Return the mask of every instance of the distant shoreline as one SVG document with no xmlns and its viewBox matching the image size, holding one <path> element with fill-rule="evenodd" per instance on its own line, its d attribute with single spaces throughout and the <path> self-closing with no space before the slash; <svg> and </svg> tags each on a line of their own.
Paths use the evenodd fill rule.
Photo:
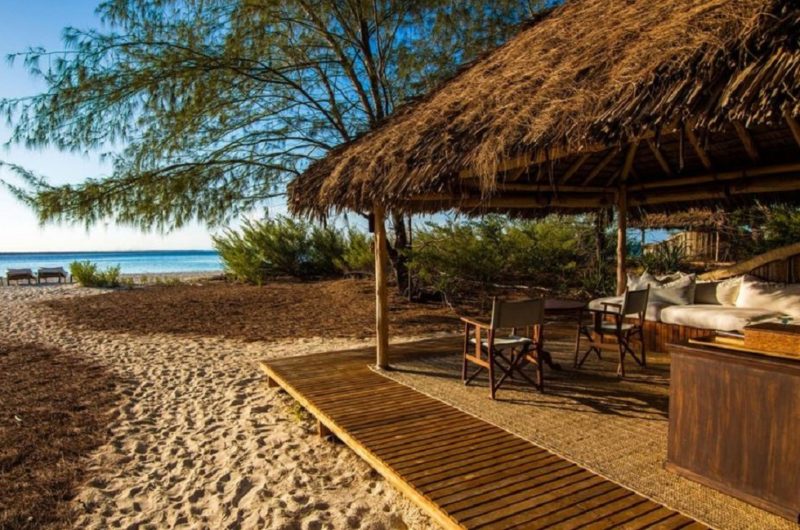
<svg viewBox="0 0 800 530">
<path fill-rule="evenodd" d="M 177 250 L 159 249 L 153 249 L 149 250 L 97 250 L 77 251 L 73 250 L 43 251 L 0 251 L 0 256 L 52 255 L 82 255 L 86 254 L 93 255 L 122 254 L 179 254 L 183 253 L 190 254 L 202 253 L 215 254 L 218 252 L 213 249 L 181 249 Z"/>
</svg>

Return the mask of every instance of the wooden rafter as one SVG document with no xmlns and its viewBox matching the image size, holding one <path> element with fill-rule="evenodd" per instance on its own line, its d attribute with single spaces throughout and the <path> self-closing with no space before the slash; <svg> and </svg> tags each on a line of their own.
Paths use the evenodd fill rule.
<svg viewBox="0 0 800 530">
<path fill-rule="evenodd" d="M 508 172 L 505 179 L 506 182 L 515 182 L 526 172 L 527 168 L 525 167 L 520 167 L 515 169 Z"/>
<path fill-rule="evenodd" d="M 629 191 L 640 191 L 652 189 L 688 186 L 698 184 L 711 183 L 721 181 L 729 181 L 759 176 L 782 174 L 800 173 L 800 163 L 789 163 L 763 167 L 730 171 L 663 180 L 634 184 L 629 186 Z"/>
<path fill-rule="evenodd" d="M 591 183 L 606 166 L 618 155 L 620 151 L 620 147 L 616 147 L 610 150 L 605 156 L 591 171 L 583 182 L 582 184 L 585 186 Z"/>
<path fill-rule="evenodd" d="M 637 150 L 639 145 L 639 141 L 635 140 L 629 145 L 624 162 L 620 176 L 621 182 L 626 182 L 629 176 L 632 169 Z"/>
<path fill-rule="evenodd" d="M 525 192 L 532 193 L 555 192 L 580 193 L 603 193 L 611 190 L 609 188 L 598 186 L 555 185 L 543 183 L 500 183 L 495 186 L 494 190 L 498 192 Z M 467 184 L 463 187 L 476 190 L 480 188 L 477 182 L 476 182 Z"/>
<path fill-rule="evenodd" d="M 758 162 L 760 158 L 758 150 L 750 134 L 742 122 L 738 121 L 734 121 L 733 124 L 737 134 L 745 149 L 750 159 L 754 162 Z"/>
<path fill-rule="evenodd" d="M 689 187 L 694 185 L 728 181 L 773 175 L 788 174 L 796 174 L 800 177 L 800 162 L 795 162 L 761 167 L 728 171 L 667 179 L 654 180 L 632 184 L 628 184 L 628 192 L 634 192 L 681 187 Z M 550 191 L 554 188 L 560 192 L 569 193 L 614 193 L 616 188 L 609 186 L 553 186 L 542 184 L 508 183 L 510 184 L 497 184 L 496 191 L 502 191 L 530 192 L 534 193 Z M 480 189 L 477 181 L 473 183 L 468 181 L 463 184 L 465 188 L 475 190 Z M 439 200 L 453 196 L 445 194 L 435 194 L 427 196 Z"/>
<path fill-rule="evenodd" d="M 583 165 L 587 160 L 591 157 L 592 153 L 585 153 L 577 159 L 564 173 L 558 181 L 562 184 L 566 184 L 569 180 Z"/>
<path fill-rule="evenodd" d="M 710 158 L 703 147 L 701 145 L 691 125 L 687 123 L 685 127 L 686 138 L 692 146 L 705 168 L 710 171 L 713 166 Z"/>
<path fill-rule="evenodd" d="M 800 124 L 794 116 L 792 116 L 788 109 L 784 111 L 784 116 L 787 123 L 799 147 L 800 145 Z"/>
<path fill-rule="evenodd" d="M 660 149 L 652 139 L 646 139 L 647 143 L 649 147 L 657 161 L 663 171 L 668 177 L 672 177 L 674 174 L 668 162 L 664 156 Z"/>
</svg>

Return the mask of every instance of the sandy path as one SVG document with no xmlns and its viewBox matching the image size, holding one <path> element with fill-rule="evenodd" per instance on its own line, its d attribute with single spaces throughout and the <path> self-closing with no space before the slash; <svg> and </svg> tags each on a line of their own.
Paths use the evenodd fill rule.
<svg viewBox="0 0 800 530">
<path fill-rule="evenodd" d="M 91 458 L 89 480 L 76 500 L 82 513 L 77 528 L 273 528 L 277 529 L 362 528 L 432 528 L 432 522 L 344 446 L 320 440 L 313 432 L 311 423 L 286 395 L 266 388 L 256 362 L 264 358 L 355 346 L 357 342 L 309 340 L 268 344 L 195 337 L 110 335 L 67 328 L 57 317 L 36 302 L 55 297 L 92 295 L 97 291 L 71 287 L 0 287 L 0 332 L 11 339 L 55 346 L 105 364 L 126 381 L 121 390 L 125 397 L 109 428 L 110 442 Z"/>
</svg>

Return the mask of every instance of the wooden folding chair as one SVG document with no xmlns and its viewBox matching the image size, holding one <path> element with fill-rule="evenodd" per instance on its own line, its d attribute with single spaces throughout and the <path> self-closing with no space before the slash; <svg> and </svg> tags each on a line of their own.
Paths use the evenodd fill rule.
<svg viewBox="0 0 800 530">
<path fill-rule="evenodd" d="M 475 319 L 461 317 L 464 327 L 464 338 L 462 379 L 467 386 L 483 369 L 488 371 L 491 398 L 494 399 L 497 391 L 507 378 L 513 378 L 515 373 L 541 391 L 544 389 L 542 359 L 544 308 L 544 299 L 513 301 L 501 301 L 494 298 L 491 319 L 488 324 Z M 536 378 L 532 379 L 523 369 L 529 364 L 535 366 Z M 468 375 L 468 367 L 470 363 L 477 365 L 477 369 L 472 375 Z M 510 329 L 511 333 L 507 337 L 497 334 L 503 329 Z M 503 374 L 496 380 L 496 368 Z M 523 334 L 518 334 L 518 330 L 523 330 Z"/>
<path fill-rule="evenodd" d="M 613 349 L 619 352 L 619 362 L 617 372 L 620 377 L 625 377 L 625 357 L 630 354 L 634 361 L 642 367 L 646 367 L 646 351 L 644 337 L 644 324 L 650 290 L 649 286 L 645 289 L 625 292 L 622 303 L 608 302 L 603 302 L 603 309 L 589 309 L 594 315 L 593 334 L 586 328 L 579 330 L 578 345 L 584 336 L 589 338 L 589 347 L 580 360 L 577 360 L 577 353 L 579 348 L 576 348 L 576 367 L 580 367 L 591 353 L 596 353 L 600 359 L 602 349 Z M 634 350 L 635 341 L 640 344 L 640 353 L 638 357 Z M 607 343 L 606 338 L 613 338 L 615 343 Z M 612 317 L 610 321 L 607 317 Z"/>
</svg>

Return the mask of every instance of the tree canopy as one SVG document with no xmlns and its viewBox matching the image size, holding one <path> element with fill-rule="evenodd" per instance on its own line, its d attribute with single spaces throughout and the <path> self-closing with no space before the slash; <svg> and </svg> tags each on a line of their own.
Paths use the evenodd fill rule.
<svg viewBox="0 0 800 530">
<path fill-rule="evenodd" d="M 13 129 L 11 141 L 31 147 L 51 146 L 74 152 L 105 151 L 113 161 L 111 173 L 71 185 L 51 186 L 46 179 L 20 167 L 12 167 L 25 182 L 10 189 L 35 209 L 41 220 L 92 223 L 107 219 L 144 228 L 172 229 L 194 219 L 217 226 L 281 193 L 286 180 L 304 169 L 310 161 L 381 122 L 397 105 L 427 90 L 463 63 L 501 42 L 541 6 L 538 0 L 463 1 L 423 0 L 105 0 L 98 8 L 103 30 L 64 29 L 64 51 L 32 49 L 8 58 L 22 61 L 29 72 L 47 83 L 45 92 L 29 97 L 0 101 L 0 107 Z"/>
</svg>

